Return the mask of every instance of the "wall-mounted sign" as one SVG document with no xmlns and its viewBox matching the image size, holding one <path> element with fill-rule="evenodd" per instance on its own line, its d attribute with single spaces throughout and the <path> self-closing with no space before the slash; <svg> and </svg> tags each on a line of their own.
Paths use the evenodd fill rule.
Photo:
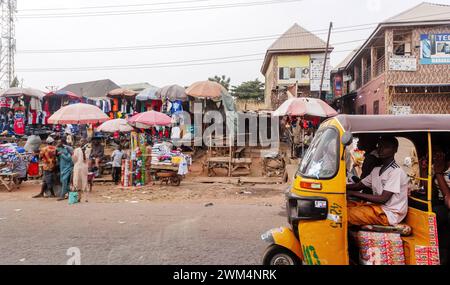
<svg viewBox="0 0 450 285">
<path fill-rule="evenodd" d="M 325 54 L 312 54 L 311 57 L 310 72 L 311 80 L 310 84 L 311 88 L 311 91 L 320 91 L 320 84 L 322 76 L 323 68 L 324 64 Z M 327 59 L 327 63 L 326 65 L 322 88 L 323 91 L 331 91 L 330 77 L 331 73 L 331 68 L 330 61 L 331 60 Z"/>
<path fill-rule="evenodd" d="M 450 34 L 433 34 L 429 35 L 421 35 L 421 49 L 420 64 L 426 65 L 429 64 L 450 64 Z"/>
<path fill-rule="evenodd" d="M 350 75 L 344 75 L 343 78 L 344 83 L 345 82 L 352 81 L 352 76 Z"/>
<path fill-rule="evenodd" d="M 395 115 L 408 115 L 412 113 L 412 108 L 409 106 L 405 106 L 395 105 L 393 106 L 392 107 L 392 114 Z"/>
<path fill-rule="evenodd" d="M 411 56 L 392 56 L 389 60 L 389 70 L 394 71 L 417 71 L 417 61 L 415 57 Z"/>
</svg>

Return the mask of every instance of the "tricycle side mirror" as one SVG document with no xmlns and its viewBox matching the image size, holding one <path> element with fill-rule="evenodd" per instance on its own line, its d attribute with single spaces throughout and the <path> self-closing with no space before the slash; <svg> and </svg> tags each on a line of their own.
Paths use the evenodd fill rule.
<svg viewBox="0 0 450 285">
<path fill-rule="evenodd" d="M 342 137 L 341 140 L 341 141 L 344 146 L 348 146 L 352 144 L 353 142 L 353 134 L 350 132 L 345 132 Z"/>
</svg>

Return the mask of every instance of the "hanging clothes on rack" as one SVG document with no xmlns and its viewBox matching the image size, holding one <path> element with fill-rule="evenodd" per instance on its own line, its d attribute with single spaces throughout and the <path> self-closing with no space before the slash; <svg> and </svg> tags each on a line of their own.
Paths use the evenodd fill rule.
<svg viewBox="0 0 450 285">
<path fill-rule="evenodd" d="M 182 102 L 181 100 L 177 100 L 173 102 L 172 101 L 172 105 L 170 110 L 170 114 L 172 114 L 183 111 Z"/>
<path fill-rule="evenodd" d="M 14 133 L 16 133 L 18 135 L 24 135 L 25 133 L 25 121 L 24 114 L 20 112 L 19 112 L 15 114 L 14 119 Z"/>
</svg>

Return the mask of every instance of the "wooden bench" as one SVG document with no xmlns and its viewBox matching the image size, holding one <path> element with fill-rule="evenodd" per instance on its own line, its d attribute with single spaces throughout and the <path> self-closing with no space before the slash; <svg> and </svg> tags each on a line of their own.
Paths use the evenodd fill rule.
<svg viewBox="0 0 450 285">
<path fill-rule="evenodd" d="M 206 166 L 208 170 L 208 176 L 216 175 L 217 174 L 214 169 L 220 168 L 228 170 L 228 174 L 232 174 L 229 176 L 237 176 L 248 175 L 251 173 L 250 169 L 252 162 L 252 158 L 235 158 L 230 161 L 230 157 L 211 157 L 206 160 Z"/>
<path fill-rule="evenodd" d="M 250 170 L 252 162 L 252 159 L 250 158 L 235 158 L 237 159 L 233 159 L 232 162 L 231 176 L 240 176 L 249 175 L 251 174 L 251 170 Z"/>
</svg>

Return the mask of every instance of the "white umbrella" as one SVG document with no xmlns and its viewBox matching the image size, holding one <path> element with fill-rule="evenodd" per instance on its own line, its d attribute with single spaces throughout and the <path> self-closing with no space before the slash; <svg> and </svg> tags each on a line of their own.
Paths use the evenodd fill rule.
<svg viewBox="0 0 450 285">
<path fill-rule="evenodd" d="M 338 115 L 336 111 L 325 102 L 319 99 L 313 98 L 294 98 L 286 100 L 272 115 L 277 117 L 284 116 L 302 116 L 328 117 L 332 117 Z"/>
<path fill-rule="evenodd" d="M 133 127 L 129 125 L 127 121 L 124 119 L 114 119 L 105 122 L 98 127 L 96 131 L 103 132 L 113 133 L 118 132 L 131 132 L 133 129 Z"/>
<path fill-rule="evenodd" d="M 81 103 L 77 103 L 63 107 L 53 114 L 47 121 L 51 124 L 84 124 L 99 123 L 107 121 L 110 119 L 102 110 L 95 106 L 88 104 Z"/>
<path fill-rule="evenodd" d="M 4 90 L 3 89 L 0 93 L 0 97 L 16 97 L 27 96 L 36 98 L 41 99 L 45 96 L 45 93 L 39 90 L 33 88 L 29 88 L 11 87 L 11 88 Z"/>
</svg>

